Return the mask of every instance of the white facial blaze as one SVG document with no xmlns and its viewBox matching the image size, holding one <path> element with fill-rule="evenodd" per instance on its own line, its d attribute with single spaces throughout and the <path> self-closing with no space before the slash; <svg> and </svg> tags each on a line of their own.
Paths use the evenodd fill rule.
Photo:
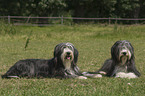
<svg viewBox="0 0 145 96">
<path fill-rule="evenodd" d="M 63 53 L 61 54 L 61 58 L 63 62 L 65 69 L 70 69 L 71 67 L 71 62 L 73 61 L 74 57 L 73 51 L 71 50 L 67 47 L 63 49 Z"/>
</svg>

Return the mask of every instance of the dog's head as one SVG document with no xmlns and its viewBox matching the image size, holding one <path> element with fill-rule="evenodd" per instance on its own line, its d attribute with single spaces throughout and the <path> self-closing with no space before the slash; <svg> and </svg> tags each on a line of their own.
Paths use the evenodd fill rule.
<svg viewBox="0 0 145 96">
<path fill-rule="evenodd" d="M 74 58 L 74 50 L 73 46 L 69 43 L 64 44 L 61 48 L 61 60 L 64 61 L 68 61 L 72 62 L 72 61 Z"/>
<path fill-rule="evenodd" d="M 123 64 L 125 64 L 127 60 L 129 60 L 134 56 L 134 52 L 133 54 L 134 50 L 130 42 L 126 40 L 122 40 L 124 41 L 120 41 L 114 42 L 116 43 L 112 46 L 111 51 L 112 59 L 116 61 L 121 62 Z"/>
<path fill-rule="evenodd" d="M 54 50 L 54 57 L 60 58 L 62 61 L 66 61 L 64 60 L 71 61 L 72 62 L 73 60 L 76 64 L 78 56 L 78 52 L 76 48 L 75 48 L 73 44 L 69 43 L 61 43 L 57 45 L 56 46 Z"/>
</svg>

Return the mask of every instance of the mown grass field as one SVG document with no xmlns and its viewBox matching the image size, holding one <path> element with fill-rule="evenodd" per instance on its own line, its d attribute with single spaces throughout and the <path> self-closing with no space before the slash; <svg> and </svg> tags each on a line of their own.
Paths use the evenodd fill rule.
<svg viewBox="0 0 145 96">
<path fill-rule="evenodd" d="M 33 58 L 48 59 L 53 58 L 53 51 L 55 46 L 59 43 L 65 42 L 69 42 L 73 43 L 78 50 L 79 54 L 78 65 L 81 71 L 95 71 L 99 69 L 104 61 L 110 57 L 110 49 L 113 44 L 118 40 L 129 40 L 134 47 L 135 53 L 135 60 L 137 69 L 142 73 L 141 77 L 134 79 L 109 78 L 108 77 L 98 78 L 97 79 L 89 78 L 85 80 L 73 79 L 66 79 L 62 80 L 53 78 L 37 79 L 28 79 L 24 78 L 20 79 L 2 79 L 0 76 L 0 95 L 3 96 L 144 96 L 145 94 L 145 35 L 145 25 L 130 25 L 132 26 L 114 25 L 107 26 L 101 25 L 77 25 L 69 26 L 63 25 L 65 26 L 57 26 L 39 27 L 5 26 L 1 26 L 0 33 L 0 75 L 4 74 L 15 62 L 21 59 Z M 30 37 L 30 39 L 27 47 L 25 51 L 25 44 L 28 37 Z M 14 34 L 9 34 L 12 32 Z M 30 32 L 32 32 L 31 37 Z"/>
</svg>

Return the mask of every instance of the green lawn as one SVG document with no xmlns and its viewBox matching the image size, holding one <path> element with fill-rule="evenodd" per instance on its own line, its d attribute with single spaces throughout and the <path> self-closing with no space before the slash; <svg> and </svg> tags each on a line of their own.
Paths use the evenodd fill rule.
<svg viewBox="0 0 145 96">
<path fill-rule="evenodd" d="M 36 27 L 17 26 L 13 27 L 7 26 L 0 26 L 0 75 L 5 73 L 15 62 L 21 59 L 33 58 L 48 59 L 53 58 L 53 51 L 55 46 L 59 43 L 65 42 L 69 42 L 73 43 L 79 52 L 78 66 L 82 72 L 85 71 L 95 71 L 99 69 L 102 65 L 105 60 L 106 59 L 110 58 L 110 49 L 113 44 L 118 40 L 129 40 L 132 44 L 134 48 L 135 52 L 135 60 L 137 69 L 142 73 L 141 77 L 134 79 L 109 78 L 108 77 L 98 78 L 97 79 L 89 78 L 85 80 L 73 79 L 68 79 L 62 80 L 53 78 L 53 79 L 48 78 L 42 79 L 24 79 L 26 78 L 18 79 L 4 79 L 0 78 L 0 92 L 1 96 L 144 96 L 145 94 L 145 63 L 144 65 L 145 59 L 145 25 L 130 25 L 132 26 L 114 25 L 107 26 L 101 25 L 78 25 L 68 26 L 65 25 L 61 26 Z M 27 47 L 25 51 L 25 44 L 28 37 L 30 39 Z M 31 31 L 33 33 L 29 36 Z M 12 32 L 15 34 L 10 34 Z"/>
</svg>

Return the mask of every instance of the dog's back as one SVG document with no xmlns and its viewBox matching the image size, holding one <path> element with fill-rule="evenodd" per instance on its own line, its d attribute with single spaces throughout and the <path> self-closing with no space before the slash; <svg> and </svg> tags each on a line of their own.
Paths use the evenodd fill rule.
<svg viewBox="0 0 145 96">
<path fill-rule="evenodd" d="M 54 67 L 51 66 L 54 66 L 53 60 L 37 59 L 27 59 L 25 60 L 21 60 L 17 62 L 3 75 L 2 74 L 2 78 L 10 78 L 15 77 L 13 78 L 26 77 L 40 77 L 38 76 L 46 77 L 50 75 L 48 74 L 52 74 L 52 71 Z"/>
</svg>

